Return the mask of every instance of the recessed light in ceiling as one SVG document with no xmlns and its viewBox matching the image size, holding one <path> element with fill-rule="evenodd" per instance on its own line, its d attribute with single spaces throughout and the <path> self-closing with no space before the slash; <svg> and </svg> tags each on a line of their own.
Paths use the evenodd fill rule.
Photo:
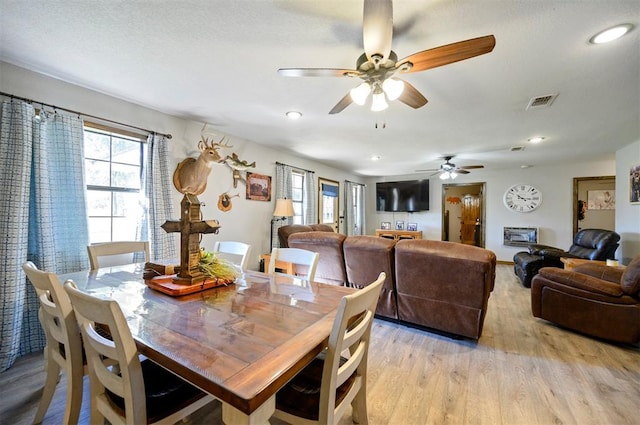
<svg viewBox="0 0 640 425">
<path fill-rule="evenodd" d="M 542 142 L 545 138 L 540 136 L 536 136 L 528 139 L 529 142 L 535 144 Z"/>
<path fill-rule="evenodd" d="M 290 119 L 294 120 L 299 119 L 302 115 L 303 114 L 297 111 L 288 111 L 286 114 L 286 116 Z"/>
<path fill-rule="evenodd" d="M 371 158 L 372 161 L 379 161 L 381 158 L 381 156 L 377 155 L 373 155 Z"/>
<path fill-rule="evenodd" d="M 633 24 L 621 24 L 600 32 L 592 37 L 589 42 L 593 44 L 600 44 L 609 42 L 620 38 L 629 32 L 633 28 Z"/>
</svg>

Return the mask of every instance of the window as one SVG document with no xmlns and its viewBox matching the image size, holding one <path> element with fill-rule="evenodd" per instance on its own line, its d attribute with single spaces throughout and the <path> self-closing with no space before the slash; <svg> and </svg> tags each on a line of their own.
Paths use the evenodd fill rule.
<svg viewBox="0 0 640 425">
<path fill-rule="evenodd" d="M 93 127 L 85 126 L 84 137 L 85 170 L 87 189 L 87 203 L 90 243 L 94 243 L 124 240 L 135 240 L 138 223 L 143 211 L 140 204 L 142 167 L 146 146 L 144 136 L 137 136 Z"/>
<path fill-rule="evenodd" d="M 304 192 L 304 173 L 293 170 L 292 173 L 292 198 L 294 210 L 293 224 L 304 224 L 303 206 Z"/>
</svg>

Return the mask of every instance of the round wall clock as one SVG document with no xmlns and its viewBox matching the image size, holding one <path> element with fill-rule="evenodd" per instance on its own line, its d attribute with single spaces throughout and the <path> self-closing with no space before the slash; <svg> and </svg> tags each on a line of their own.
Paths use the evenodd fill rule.
<svg viewBox="0 0 640 425">
<path fill-rule="evenodd" d="M 503 199 L 504 204 L 509 210 L 521 213 L 531 212 L 538 208 L 541 204 L 542 200 L 541 192 L 534 186 L 526 184 L 518 184 L 512 186 L 506 190 Z"/>
</svg>

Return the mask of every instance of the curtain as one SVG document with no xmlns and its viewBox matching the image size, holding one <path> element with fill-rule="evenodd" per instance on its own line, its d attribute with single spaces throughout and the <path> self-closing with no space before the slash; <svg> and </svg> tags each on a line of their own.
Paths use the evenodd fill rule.
<svg viewBox="0 0 640 425">
<path fill-rule="evenodd" d="M 276 166 L 275 191 L 275 199 L 281 199 L 285 198 L 289 199 L 293 199 L 292 176 L 293 169 L 291 166 L 277 163 Z M 279 247 L 278 229 L 283 226 L 293 224 L 293 217 L 286 217 L 285 219 L 276 221 L 271 220 L 271 236 L 270 247 Z"/>
<path fill-rule="evenodd" d="M 303 224 L 311 224 L 318 223 L 317 198 L 317 194 L 315 180 L 315 173 L 311 171 L 305 171 L 304 176 L 303 205 Z"/>
<path fill-rule="evenodd" d="M 169 164 L 168 142 L 165 136 L 151 134 L 148 138 L 148 143 L 145 163 L 143 167 L 142 190 L 144 195 L 143 208 L 144 212 L 139 230 L 139 240 L 148 240 L 150 244 L 151 260 L 178 259 L 176 233 L 167 233 L 160 227 L 165 221 L 176 218 L 173 214 L 172 198 L 171 194 L 173 189 Z"/>
<path fill-rule="evenodd" d="M 0 114 L 0 183 L 4 189 L 0 202 L 0 237 L 3 241 L 0 250 L 2 273 L 0 277 L 0 372 L 11 366 L 17 357 L 44 348 L 45 340 L 38 318 L 39 305 L 35 291 L 27 280 L 21 266 L 27 260 L 34 262 L 38 268 L 56 273 L 65 273 L 85 269 L 89 267 L 86 247 L 89 240 L 85 197 L 83 124 L 79 116 L 41 112 L 37 117 L 33 105 L 13 100 L 2 103 Z"/>
<path fill-rule="evenodd" d="M 345 233 L 348 235 L 361 235 L 365 234 L 365 217 L 364 213 L 365 197 L 365 186 L 361 184 L 352 182 L 345 180 Z"/>
</svg>

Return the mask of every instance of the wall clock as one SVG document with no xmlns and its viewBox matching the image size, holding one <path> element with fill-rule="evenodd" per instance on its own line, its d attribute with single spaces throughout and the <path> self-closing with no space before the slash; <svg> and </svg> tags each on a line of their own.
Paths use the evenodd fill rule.
<svg viewBox="0 0 640 425">
<path fill-rule="evenodd" d="M 509 210 L 521 213 L 531 212 L 538 208 L 541 204 L 542 200 L 542 194 L 536 187 L 526 184 L 518 184 L 512 186 L 506 190 L 503 199 L 504 204 Z"/>
</svg>

